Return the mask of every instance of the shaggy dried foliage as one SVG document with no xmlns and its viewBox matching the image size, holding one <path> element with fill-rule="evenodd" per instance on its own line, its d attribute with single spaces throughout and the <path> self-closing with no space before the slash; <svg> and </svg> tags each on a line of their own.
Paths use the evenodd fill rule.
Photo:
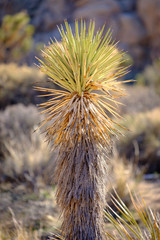
<svg viewBox="0 0 160 240">
<path fill-rule="evenodd" d="M 94 35 L 95 23 L 91 21 L 87 32 L 85 22 L 81 21 L 81 25 L 80 30 L 77 21 L 75 23 L 75 35 L 72 34 L 71 27 L 65 21 L 66 32 L 62 26 L 59 30 L 62 38 L 61 43 L 51 41 L 51 43 L 43 52 L 44 61 L 40 60 L 40 69 L 50 77 L 51 82 L 61 87 L 61 90 L 43 88 L 39 87 L 35 88 L 39 91 L 45 92 L 43 96 L 51 96 L 52 98 L 48 101 L 40 104 L 40 108 L 46 108 L 41 112 L 47 115 L 46 119 L 43 121 L 42 126 L 49 122 L 46 131 L 48 140 L 53 143 L 53 149 L 58 149 L 59 154 L 57 158 L 56 177 L 58 184 L 57 189 L 57 200 L 63 211 L 64 220 L 62 227 L 66 239 L 83 240 L 99 240 L 104 239 L 102 219 L 104 199 L 105 176 L 107 167 L 107 153 L 111 146 L 111 135 L 115 135 L 118 131 L 115 127 L 116 123 L 110 116 L 121 118 L 117 112 L 117 98 L 124 95 L 124 91 L 120 88 L 121 82 L 116 80 L 125 74 L 126 70 L 122 65 L 122 61 L 123 54 L 116 49 L 116 44 L 111 42 L 111 35 L 110 31 L 102 38 L 103 29 Z"/>
</svg>

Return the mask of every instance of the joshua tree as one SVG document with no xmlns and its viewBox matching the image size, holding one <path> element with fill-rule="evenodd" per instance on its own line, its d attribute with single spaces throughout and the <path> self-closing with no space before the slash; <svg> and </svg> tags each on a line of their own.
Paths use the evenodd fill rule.
<svg viewBox="0 0 160 240">
<path fill-rule="evenodd" d="M 111 136 L 116 134 L 116 123 L 111 117 L 112 114 L 116 119 L 120 117 L 116 110 L 117 98 L 123 95 L 123 91 L 120 87 L 121 81 L 117 81 L 118 78 L 125 74 L 126 70 L 122 65 L 123 59 L 123 53 L 116 49 L 116 44 L 112 43 L 110 31 L 102 38 L 104 27 L 94 35 L 95 23 L 91 21 L 87 32 L 85 22 L 81 21 L 81 25 L 79 30 L 78 20 L 75 23 L 75 34 L 73 34 L 70 26 L 65 22 L 66 32 L 62 26 L 59 30 L 62 38 L 60 43 L 52 41 L 50 45 L 43 51 L 44 61 L 40 60 L 40 69 L 50 77 L 50 80 L 61 88 L 55 89 L 50 89 L 37 87 L 37 91 L 48 92 L 41 96 L 51 96 L 51 99 L 41 104 L 39 108 L 46 108 L 41 112 L 46 114 L 46 118 L 42 124 L 44 126 L 47 122 L 46 132 L 48 140 L 53 143 L 53 148 L 58 150 L 58 154 L 55 173 L 57 182 L 57 199 L 58 203 L 62 209 L 64 220 L 62 225 L 62 229 L 65 234 L 65 239 L 70 240 L 99 240 L 104 239 L 103 226 L 103 208 L 105 192 L 105 180 L 107 165 L 107 154 L 111 146 Z"/>
</svg>

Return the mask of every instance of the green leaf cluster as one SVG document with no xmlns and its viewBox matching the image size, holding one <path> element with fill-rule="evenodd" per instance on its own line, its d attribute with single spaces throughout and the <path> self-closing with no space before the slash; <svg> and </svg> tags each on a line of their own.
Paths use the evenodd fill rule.
<svg viewBox="0 0 160 240">
<path fill-rule="evenodd" d="M 87 29 L 85 21 L 81 20 L 80 27 L 78 21 L 75 21 L 75 33 L 73 34 L 71 27 L 66 21 L 65 24 L 65 30 L 62 25 L 59 29 L 62 39 L 60 43 L 55 39 L 55 41 L 51 40 L 51 44 L 43 50 L 43 57 L 46 59 L 43 61 L 39 59 L 41 66 L 40 65 L 41 70 L 51 77 L 52 81 L 69 92 L 78 92 L 79 96 L 83 92 L 90 92 L 97 88 L 98 84 L 103 86 L 105 89 L 105 85 L 110 81 L 113 81 L 122 75 L 126 74 L 126 68 L 119 65 L 124 61 L 122 57 L 123 53 L 118 51 L 116 48 L 116 44 L 112 43 L 110 28 L 107 33 L 103 36 L 105 26 L 95 34 L 95 22 L 90 21 L 89 27 L 87 31 Z"/>
<path fill-rule="evenodd" d="M 126 239 L 131 240 L 160 240 L 160 218 L 159 213 L 154 213 L 151 209 L 147 207 L 143 199 L 140 200 L 130 192 L 130 196 L 134 209 L 135 212 L 137 216 L 136 218 L 132 211 L 128 209 L 128 208 L 121 199 L 117 193 L 115 198 L 112 194 L 112 201 L 117 210 L 121 213 L 120 214 L 116 214 L 118 213 L 112 208 L 108 205 L 108 209 L 105 212 L 106 219 L 108 220 L 117 231 L 117 235 L 112 234 L 108 232 L 107 233 L 108 238 L 114 240 L 120 239 L 122 240 Z M 139 220 L 137 220 L 137 217 L 138 217 Z"/>
</svg>

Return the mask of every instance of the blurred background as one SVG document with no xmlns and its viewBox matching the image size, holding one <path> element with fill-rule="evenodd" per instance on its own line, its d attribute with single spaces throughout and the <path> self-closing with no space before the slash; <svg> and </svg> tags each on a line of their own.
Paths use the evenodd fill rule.
<svg viewBox="0 0 160 240">
<path fill-rule="evenodd" d="M 110 157 L 109 172 L 112 183 L 121 197 L 127 205 L 131 205 L 126 184 L 134 191 L 142 194 L 147 204 L 157 211 L 160 211 L 160 0 L 22 0 L 0 0 L 0 240 L 11 239 L 25 240 L 34 239 L 48 239 L 49 232 L 53 231 L 60 226 L 59 210 L 56 204 L 55 197 L 56 183 L 52 181 L 53 173 L 49 171 L 51 164 L 53 170 L 56 154 L 50 151 L 50 146 L 45 142 L 45 137 L 39 130 L 35 131 L 43 118 L 35 105 L 45 100 L 37 97 L 38 93 L 32 89 L 35 84 L 54 87 L 47 81 L 47 77 L 36 68 L 37 61 L 34 56 L 40 56 L 40 50 L 49 43 L 50 38 L 60 40 L 57 25 L 64 24 L 65 18 L 74 28 L 74 20 L 83 18 L 88 22 L 93 18 L 96 23 L 96 31 L 105 24 L 105 32 L 111 27 L 113 40 L 119 41 L 118 48 L 126 52 L 126 64 L 131 65 L 129 74 L 127 74 L 126 79 L 135 79 L 134 83 L 125 85 L 127 96 L 121 100 L 124 104 L 119 109 L 119 113 L 124 116 L 123 124 L 130 130 L 125 132 L 125 136 L 115 140 L 112 153 Z M 112 191 L 112 186 L 106 186 L 108 191 Z M 107 195 L 105 200 L 109 201 Z"/>
</svg>

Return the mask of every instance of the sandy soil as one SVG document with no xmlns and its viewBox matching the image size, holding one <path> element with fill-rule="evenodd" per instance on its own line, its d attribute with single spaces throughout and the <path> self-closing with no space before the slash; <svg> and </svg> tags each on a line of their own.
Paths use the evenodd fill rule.
<svg viewBox="0 0 160 240">
<path fill-rule="evenodd" d="M 60 228 L 61 220 L 59 216 L 60 212 L 55 199 L 55 188 L 45 185 L 40 187 L 38 192 L 36 193 L 27 188 L 26 188 L 25 184 L 21 184 L 16 186 L 10 183 L 0 184 L 0 227 L 5 228 L 12 229 L 14 226 L 12 214 L 10 209 L 12 209 L 16 219 L 21 222 L 22 222 L 25 227 L 30 227 L 34 229 L 41 229 L 41 231 L 45 233 L 54 232 L 56 228 Z M 140 182 L 137 188 L 137 193 L 141 195 L 144 199 L 147 206 L 151 207 L 152 210 L 160 211 L 160 180 L 155 181 L 144 181 Z"/>
</svg>

